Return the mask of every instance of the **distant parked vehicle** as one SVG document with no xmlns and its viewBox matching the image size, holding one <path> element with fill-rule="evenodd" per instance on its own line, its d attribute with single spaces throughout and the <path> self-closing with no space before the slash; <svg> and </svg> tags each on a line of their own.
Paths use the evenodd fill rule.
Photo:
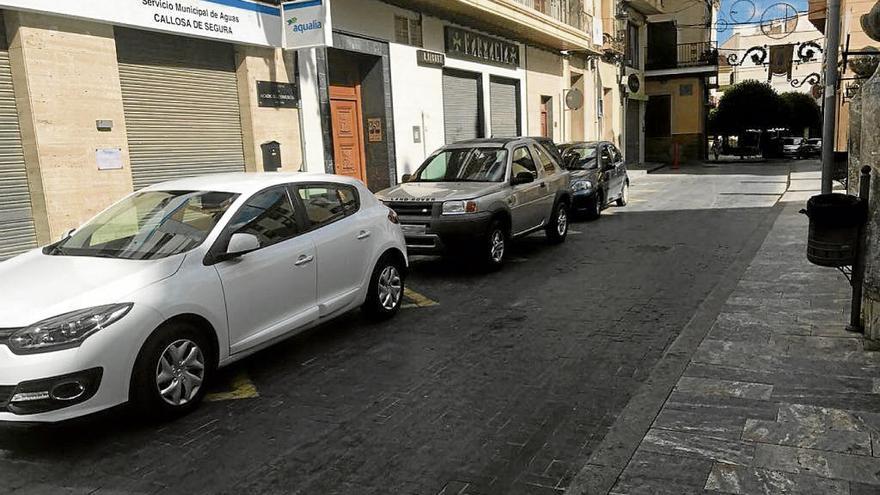
<svg viewBox="0 0 880 495">
<path fill-rule="evenodd" d="M 571 172 L 572 214 L 584 215 L 590 219 L 596 219 L 611 202 L 615 202 L 619 206 L 625 206 L 628 201 L 629 177 L 621 153 L 611 142 L 581 142 L 564 144 L 559 147 L 564 165 Z"/>
<path fill-rule="evenodd" d="M 508 241 L 543 229 L 550 243 L 562 243 L 568 234 L 568 211 L 570 204 L 569 175 L 545 148 L 533 138 L 493 138 L 468 141 L 447 145 L 435 152 L 411 175 L 405 175 L 403 184 L 378 192 L 376 196 L 399 215 L 410 254 L 439 254 L 460 248 L 477 255 L 489 267 L 500 267 L 506 258 Z"/>
<path fill-rule="evenodd" d="M 804 139 L 799 137 L 787 137 L 782 139 L 782 152 L 784 157 L 799 158 L 806 156 L 808 149 Z"/>
<path fill-rule="evenodd" d="M 287 337 L 360 306 L 374 318 L 392 317 L 401 306 L 407 262 L 404 239 L 395 213 L 380 203 L 361 182 L 343 177 L 319 174 L 238 174 L 215 175 L 163 183 L 132 193 L 56 243 L 0 263 L 0 415 L 0 422 L 53 422 L 80 416 L 128 402 L 153 416 L 175 415 L 194 409 L 203 398 L 215 370 Z"/>
<path fill-rule="evenodd" d="M 822 148 L 822 139 L 818 138 L 808 138 L 804 146 L 805 156 L 820 156 Z"/>
</svg>

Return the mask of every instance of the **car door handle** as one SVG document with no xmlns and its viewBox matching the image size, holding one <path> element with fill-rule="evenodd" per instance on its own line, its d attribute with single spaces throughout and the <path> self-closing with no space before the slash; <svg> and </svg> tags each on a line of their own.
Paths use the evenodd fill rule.
<svg viewBox="0 0 880 495">
<path fill-rule="evenodd" d="M 548 187 L 547 186 L 545 182 L 541 182 L 539 185 L 539 187 L 544 188 Z"/>
<path fill-rule="evenodd" d="M 362 240 L 367 238 L 370 237 L 371 233 L 369 231 L 361 230 L 357 236 L 358 241 L 359 240 Z"/>
<path fill-rule="evenodd" d="M 294 264 L 296 266 L 302 266 L 307 264 L 313 261 L 315 256 L 311 255 L 301 255 Z"/>
</svg>

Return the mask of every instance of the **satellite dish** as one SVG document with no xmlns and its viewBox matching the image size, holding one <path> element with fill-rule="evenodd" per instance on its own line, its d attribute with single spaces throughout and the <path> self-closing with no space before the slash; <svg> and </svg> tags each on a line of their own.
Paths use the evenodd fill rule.
<svg viewBox="0 0 880 495">
<path fill-rule="evenodd" d="M 641 82 L 636 74 L 630 74 L 627 79 L 627 87 L 630 93 L 638 93 L 641 88 Z"/>
<path fill-rule="evenodd" d="M 577 110 L 581 108 L 583 104 L 583 94 L 577 87 L 572 89 L 568 90 L 565 96 L 565 103 L 567 108 L 571 110 Z"/>
</svg>

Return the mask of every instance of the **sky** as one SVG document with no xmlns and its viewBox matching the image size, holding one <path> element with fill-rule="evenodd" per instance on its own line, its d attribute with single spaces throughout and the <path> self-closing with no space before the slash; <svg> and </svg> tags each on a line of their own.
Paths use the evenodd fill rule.
<svg viewBox="0 0 880 495">
<path fill-rule="evenodd" d="M 789 5 L 799 12 L 806 12 L 808 8 L 807 0 L 791 0 L 783 3 L 777 0 L 721 0 L 721 5 L 719 10 L 717 27 L 719 45 L 728 39 L 733 31 L 724 23 L 735 25 L 744 23 L 761 24 L 762 15 L 765 19 L 780 18 L 786 12 L 792 11 L 784 6 Z"/>
</svg>

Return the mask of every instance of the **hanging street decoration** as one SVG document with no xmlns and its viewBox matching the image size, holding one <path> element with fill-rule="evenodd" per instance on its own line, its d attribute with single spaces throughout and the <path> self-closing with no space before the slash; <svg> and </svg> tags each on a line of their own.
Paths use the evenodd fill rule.
<svg viewBox="0 0 880 495">
<path fill-rule="evenodd" d="M 768 82 L 775 76 L 785 75 L 790 81 L 792 74 L 793 58 L 794 48 L 794 44 L 785 44 L 781 45 L 774 45 L 770 47 L 768 78 Z"/>
</svg>

